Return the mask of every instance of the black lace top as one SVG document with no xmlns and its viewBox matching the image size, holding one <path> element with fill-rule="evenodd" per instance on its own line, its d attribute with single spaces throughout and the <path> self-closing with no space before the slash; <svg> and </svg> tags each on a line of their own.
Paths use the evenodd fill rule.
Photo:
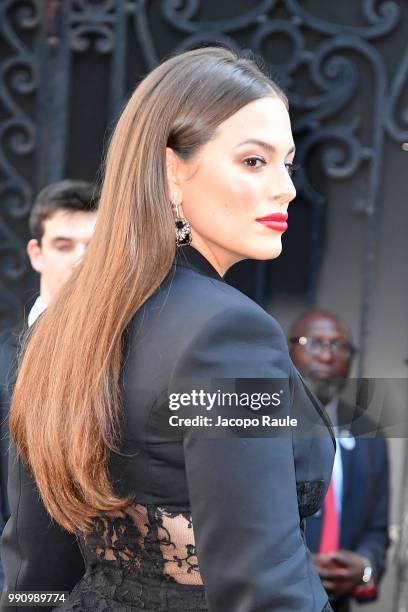
<svg viewBox="0 0 408 612">
<path fill-rule="evenodd" d="M 115 516 L 98 517 L 95 521 L 95 531 L 79 539 L 79 544 L 86 563 L 86 574 L 75 587 L 66 603 L 55 609 L 73 612 L 138 612 L 144 610 L 159 612 L 204 612 L 208 610 L 203 584 L 198 567 L 190 510 L 183 508 L 169 509 L 153 505 L 137 504 Z"/>
<path fill-rule="evenodd" d="M 98 518 L 95 522 L 96 530 L 81 540 L 81 547 L 88 566 L 97 567 L 99 563 L 121 570 L 126 574 L 153 581 L 159 584 L 172 582 L 181 584 L 196 585 L 203 585 L 198 566 L 191 515 L 189 509 L 167 509 L 152 505 L 138 504 L 115 518 Z"/>
<path fill-rule="evenodd" d="M 125 512 L 118 513 L 116 517 L 98 517 L 95 521 L 95 531 L 78 540 L 87 566 L 84 578 L 76 585 L 67 602 L 54 610 L 69 612 L 142 612 L 208 612 L 203 583 L 198 566 L 191 513 L 188 508 L 165 508 L 154 505 L 135 504 Z M 321 612 L 330 612 L 331 608 L 328 602 Z M 298 490 L 299 500 L 304 493 Z"/>
</svg>

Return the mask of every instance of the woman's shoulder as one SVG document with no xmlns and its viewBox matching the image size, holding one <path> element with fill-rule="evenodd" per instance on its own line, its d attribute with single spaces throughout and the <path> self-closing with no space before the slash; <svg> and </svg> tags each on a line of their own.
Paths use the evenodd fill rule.
<svg viewBox="0 0 408 612">
<path fill-rule="evenodd" d="M 158 323 L 158 318 L 169 323 L 180 324 L 192 332 L 208 325 L 235 327 L 238 323 L 249 329 L 260 326 L 267 329 L 272 333 L 284 335 L 276 319 L 250 298 L 221 279 L 210 277 L 191 268 L 183 266 L 174 266 L 158 291 L 145 303 L 144 319 L 154 317 Z"/>
<path fill-rule="evenodd" d="M 251 359 L 255 362 L 276 360 L 285 362 L 285 370 L 289 369 L 289 358 L 286 339 L 278 322 L 259 305 L 241 292 L 223 281 L 221 277 L 210 276 L 190 267 L 175 265 L 170 271 L 162 285 L 143 305 L 130 322 L 127 347 L 133 352 L 140 352 L 139 347 L 143 345 L 143 355 L 160 353 L 168 359 L 176 360 L 183 354 L 188 355 L 193 351 L 199 351 L 201 347 L 211 349 L 211 353 L 226 356 L 232 359 L 233 354 L 240 353 L 240 359 Z"/>
<path fill-rule="evenodd" d="M 181 266 L 174 267 L 163 284 L 138 312 L 132 321 L 129 339 L 129 355 L 142 356 L 144 362 L 163 367 L 167 371 L 194 372 L 202 375 L 226 377 L 286 377 L 290 370 L 290 360 L 285 337 L 279 323 L 254 301 L 222 280 L 201 273 L 193 269 Z"/>
<path fill-rule="evenodd" d="M 285 364 L 284 369 L 288 369 L 288 355 L 286 339 L 278 322 L 259 305 L 241 292 L 220 279 L 210 278 L 191 269 L 180 267 L 174 274 L 171 285 L 167 291 L 166 306 L 161 310 L 166 319 L 172 322 L 174 337 L 174 345 L 179 347 L 179 355 L 184 354 L 186 359 L 192 359 L 193 355 L 200 354 L 200 363 L 203 367 L 203 356 L 205 353 L 207 364 L 246 362 L 242 370 L 250 375 L 261 371 L 260 362 L 263 362 L 266 370 L 271 361 Z"/>
</svg>

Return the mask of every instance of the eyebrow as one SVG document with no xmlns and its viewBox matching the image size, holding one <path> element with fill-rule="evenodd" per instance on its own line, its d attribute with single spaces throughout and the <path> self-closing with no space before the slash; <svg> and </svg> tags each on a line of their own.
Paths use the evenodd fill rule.
<svg viewBox="0 0 408 612">
<path fill-rule="evenodd" d="M 267 150 L 275 154 L 277 150 L 275 146 L 265 141 L 264 141 L 257 139 L 248 139 L 238 144 L 235 148 L 248 144 L 255 144 L 262 147 Z M 296 148 L 294 144 L 289 150 L 286 155 L 292 154 L 291 153 L 296 151 Z"/>
</svg>

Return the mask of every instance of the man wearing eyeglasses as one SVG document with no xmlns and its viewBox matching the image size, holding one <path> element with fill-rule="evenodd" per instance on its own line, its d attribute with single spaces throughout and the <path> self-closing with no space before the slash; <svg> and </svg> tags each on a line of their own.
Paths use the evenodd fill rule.
<svg viewBox="0 0 408 612">
<path fill-rule="evenodd" d="M 336 612 L 349 612 L 353 597 L 361 602 L 373 601 L 378 596 L 378 585 L 385 568 L 386 551 L 389 543 L 388 531 L 389 483 L 388 456 L 386 442 L 382 436 L 372 437 L 359 437 L 353 423 L 356 418 L 356 409 L 339 398 L 347 380 L 355 352 L 350 333 L 342 321 L 334 314 L 324 310 L 316 309 L 303 314 L 292 326 L 289 337 L 289 350 L 294 363 L 325 407 L 335 427 L 337 444 L 332 480 L 322 509 L 306 521 L 306 539 L 324 586 L 329 594 L 332 607 Z M 373 431 L 373 425 L 360 413 L 358 421 L 361 428 L 362 419 L 366 419 L 365 431 Z"/>
</svg>

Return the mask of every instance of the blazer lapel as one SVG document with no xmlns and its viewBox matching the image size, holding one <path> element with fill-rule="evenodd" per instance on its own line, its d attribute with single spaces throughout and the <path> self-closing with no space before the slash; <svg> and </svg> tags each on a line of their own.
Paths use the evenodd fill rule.
<svg viewBox="0 0 408 612">
<path fill-rule="evenodd" d="M 304 380 L 302 376 L 296 368 L 296 371 L 300 379 L 305 390 L 307 395 L 318 413 L 325 424 L 330 434 L 335 450 L 336 448 L 336 441 L 334 433 L 333 426 L 330 419 L 325 410 L 316 397 L 309 388 Z"/>
</svg>

